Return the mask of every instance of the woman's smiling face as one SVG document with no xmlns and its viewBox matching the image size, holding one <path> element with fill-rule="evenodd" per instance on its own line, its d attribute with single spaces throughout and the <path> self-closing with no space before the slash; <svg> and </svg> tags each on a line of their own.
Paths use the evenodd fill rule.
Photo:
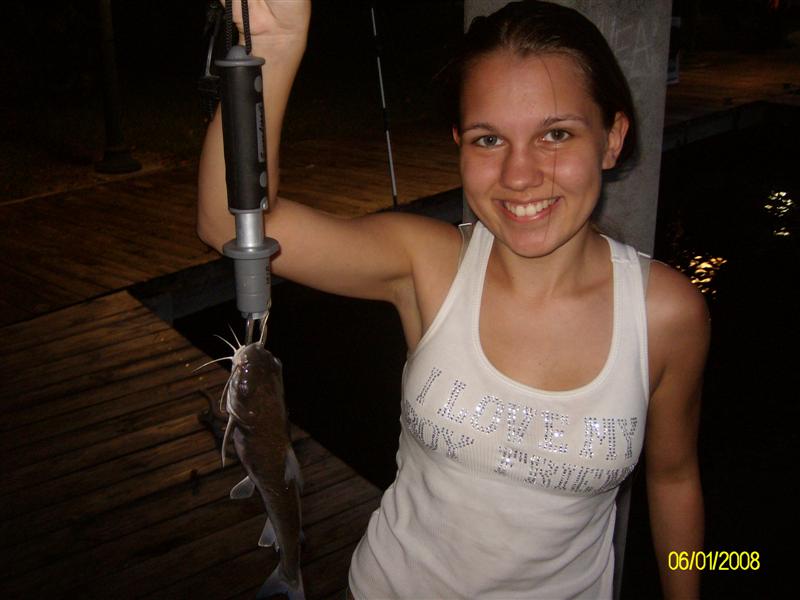
<svg viewBox="0 0 800 600">
<path fill-rule="evenodd" d="M 521 56 L 505 50 L 498 50 L 479 58 L 465 73 L 461 97 L 461 128 L 452 133 L 460 148 L 460 168 L 465 195 L 472 210 L 501 243 L 517 255 L 527 257 L 544 256 L 588 231 L 589 219 L 600 196 L 603 170 L 614 166 L 627 130 L 627 118 L 619 112 L 610 130 L 604 126 L 601 110 L 587 90 L 585 75 L 575 60 L 567 54 L 550 54 Z"/>
</svg>

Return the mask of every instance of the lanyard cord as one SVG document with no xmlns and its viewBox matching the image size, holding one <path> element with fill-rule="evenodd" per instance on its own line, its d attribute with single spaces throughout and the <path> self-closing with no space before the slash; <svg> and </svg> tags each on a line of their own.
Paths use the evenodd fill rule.
<svg viewBox="0 0 800 600">
<path fill-rule="evenodd" d="M 225 4 L 225 29 L 226 51 L 230 50 L 232 46 L 233 32 L 233 0 L 228 0 Z M 249 15 L 248 0 L 241 0 L 243 25 L 245 42 L 246 54 L 250 54 L 252 49 L 251 38 L 249 23 Z"/>
</svg>

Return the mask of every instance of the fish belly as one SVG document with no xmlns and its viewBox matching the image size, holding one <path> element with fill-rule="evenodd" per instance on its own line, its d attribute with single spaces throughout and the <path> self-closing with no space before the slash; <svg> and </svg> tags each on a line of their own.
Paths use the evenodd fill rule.
<svg viewBox="0 0 800 600">
<path fill-rule="evenodd" d="M 253 444 L 254 440 L 237 428 L 234 434 L 234 445 L 241 461 L 250 478 L 261 495 L 268 517 L 274 529 L 280 555 L 280 571 L 289 584 L 294 587 L 300 583 L 300 539 L 301 523 L 300 500 L 300 481 L 296 458 L 287 437 L 282 448 L 275 448 L 275 439 L 271 440 L 270 451 Z"/>
</svg>

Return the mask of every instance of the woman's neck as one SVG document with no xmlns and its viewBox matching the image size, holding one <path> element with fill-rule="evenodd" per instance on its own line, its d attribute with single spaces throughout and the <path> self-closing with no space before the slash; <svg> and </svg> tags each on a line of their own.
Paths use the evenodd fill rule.
<svg viewBox="0 0 800 600">
<path fill-rule="evenodd" d="M 602 278 L 606 272 L 601 265 L 608 264 L 608 245 L 602 237 L 587 224 L 587 225 L 567 242 L 546 256 L 530 258 L 517 255 L 501 242 L 495 240 L 487 269 L 487 276 L 494 282 L 507 288 L 510 293 L 534 300 L 543 300 L 573 293 L 584 286 L 593 284 L 592 278 Z"/>
</svg>

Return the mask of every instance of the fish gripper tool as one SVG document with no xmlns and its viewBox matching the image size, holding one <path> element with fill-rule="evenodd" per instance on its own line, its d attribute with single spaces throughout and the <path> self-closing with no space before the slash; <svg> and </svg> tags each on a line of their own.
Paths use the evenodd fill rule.
<svg viewBox="0 0 800 600">
<path fill-rule="evenodd" d="M 235 219 L 236 237 L 223 245 L 223 254 L 234 260 L 237 308 L 247 321 L 247 343 L 251 343 L 255 321 L 261 319 L 267 314 L 270 301 L 270 257 L 280 249 L 277 241 L 264 236 L 263 212 L 268 210 L 268 185 L 265 122 L 261 67 L 265 62 L 263 58 L 249 55 L 243 46 L 232 46 L 225 57 L 214 61 L 220 77 L 220 93 L 228 206 Z"/>
</svg>

